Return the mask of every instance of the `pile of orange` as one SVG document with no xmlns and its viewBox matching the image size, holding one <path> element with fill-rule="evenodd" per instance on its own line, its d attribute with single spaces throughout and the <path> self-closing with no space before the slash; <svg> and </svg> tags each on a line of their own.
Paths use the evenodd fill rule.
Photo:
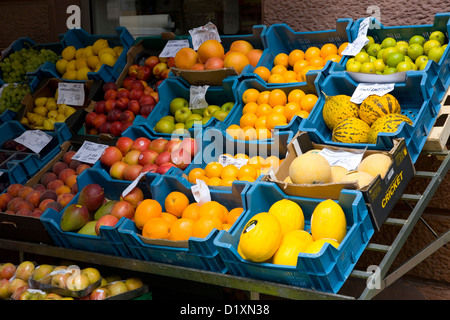
<svg viewBox="0 0 450 320">
<path fill-rule="evenodd" d="M 272 166 L 275 170 L 280 165 L 281 161 L 278 157 L 273 155 L 266 158 L 259 156 L 250 157 L 242 152 L 233 156 L 228 154 L 225 154 L 229 157 L 236 159 L 244 159 L 248 160 L 246 164 L 238 168 L 237 166 L 230 164 L 224 166 L 218 161 L 208 163 L 205 168 L 195 168 L 190 171 L 188 175 L 188 182 L 195 184 L 198 179 L 205 181 L 206 184 L 210 186 L 231 186 L 235 180 L 253 182 L 262 174 L 267 172 Z"/>
<path fill-rule="evenodd" d="M 255 67 L 254 73 L 260 76 L 266 83 L 278 83 L 301 82 L 306 81 L 306 73 L 311 70 L 321 70 L 329 60 L 339 63 L 339 62 L 342 57 L 342 52 L 349 43 L 345 42 L 338 47 L 332 43 L 327 43 L 320 47 L 314 46 L 310 47 L 305 51 L 296 48 L 289 53 L 279 53 L 274 57 L 273 66 L 271 69 L 264 66 Z"/>
<path fill-rule="evenodd" d="M 141 202 L 136 209 L 134 220 L 136 227 L 142 232 L 142 236 L 151 239 L 165 239 L 175 241 L 186 241 L 191 237 L 205 238 L 214 228 L 220 230 L 228 230 L 244 210 L 241 206 L 230 210 L 218 202 L 214 201 L 207 202 L 201 205 L 195 202 L 191 203 L 186 195 L 181 192 L 175 191 L 168 194 L 164 202 L 165 211 L 162 211 L 162 207 L 160 203 L 153 199 L 146 199 Z"/>
<path fill-rule="evenodd" d="M 246 141 L 270 139 L 272 136 L 272 131 L 275 127 L 287 125 L 292 119 L 296 115 L 306 119 L 319 98 L 313 93 L 306 93 L 300 89 L 294 89 L 287 93 L 281 89 L 277 89 L 260 91 L 255 88 L 247 88 L 242 95 L 242 99 L 243 107 L 239 125 L 235 124 L 229 126 L 226 131 L 233 139 Z"/>
</svg>

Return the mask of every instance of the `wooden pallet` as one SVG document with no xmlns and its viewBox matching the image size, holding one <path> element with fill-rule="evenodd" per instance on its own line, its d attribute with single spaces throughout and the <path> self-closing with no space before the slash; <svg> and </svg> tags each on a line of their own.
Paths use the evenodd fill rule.
<svg viewBox="0 0 450 320">
<path fill-rule="evenodd" d="M 446 145 L 450 135 L 450 90 L 448 90 L 442 100 L 441 105 L 441 109 L 436 120 L 435 124 L 431 130 L 425 143 L 423 150 L 428 151 L 440 151 L 447 150 Z"/>
</svg>

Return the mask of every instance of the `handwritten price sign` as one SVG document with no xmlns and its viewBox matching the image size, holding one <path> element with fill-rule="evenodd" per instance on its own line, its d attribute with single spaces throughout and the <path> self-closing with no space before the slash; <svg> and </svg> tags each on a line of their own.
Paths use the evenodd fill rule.
<svg viewBox="0 0 450 320">
<path fill-rule="evenodd" d="M 57 104 L 64 104 L 72 106 L 83 106 L 85 101 L 85 97 L 84 84 L 82 83 L 58 83 L 58 97 Z"/>
</svg>

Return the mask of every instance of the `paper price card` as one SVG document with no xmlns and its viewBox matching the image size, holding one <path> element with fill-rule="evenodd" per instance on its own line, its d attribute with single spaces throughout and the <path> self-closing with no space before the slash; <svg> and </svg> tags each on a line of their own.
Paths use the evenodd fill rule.
<svg viewBox="0 0 450 320">
<path fill-rule="evenodd" d="M 189 108 L 192 109 L 200 109 L 208 107 L 208 104 L 205 98 L 206 93 L 209 87 L 210 86 L 206 85 L 204 86 L 191 86 L 190 89 L 190 95 Z"/>
<path fill-rule="evenodd" d="M 195 185 L 191 186 L 191 190 L 194 197 L 199 206 L 203 204 L 211 201 L 211 197 L 209 189 L 204 180 L 197 179 Z"/>
<path fill-rule="evenodd" d="M 40 130 L 27 130 L 20 136 L 13 140 L 23 145 L 29 149 L 36 153 L 38 153 L 52 140 L 52 136 L 47 134 L 44 132 Z"/>
<path fill-rule="evenodd" d="M 333 150 L 325 148 L 318 153 L 322 156 L 329 162 L 330 166 L 340 166 L 345 168 L 350 171 L 356 169 L 361 161 L 365 151 L 365 149 L 359 150 L 355 152 L 350 152 L 342 150 Z"/>
<path fill-rule="evenodd" d="M 237 159 L 230 157 L 226 155 L 220 155 L 218 161 L 223 167 L 227 166 L 228 165 L 233 165 L 237 167 L 238 169 L 247 164 L 248 163 L 248 159 Z"/>
<path fill-rule="evenodd" d="M 350 100 L 352 102 L 358 104 L 362 103 L 367 97 L 371 95 L 375 95 L 382 96 L 394 90 L 395 83 L 360 83 L 355 90 Z"/>
<path fill-rule="evenodd" d="M 82 83 L 58 83 L 58 97 L 57 104 L 66 104 L 72 106 L 83 106 L 85 101 L 85 97 L 84 84 Z"/>
<path fill-rule="evenodd" d="M 368 17 L 363 20 L 360 24 L 360 25 L 357 38 L 351 43 L 349 43 L 347 47 L 343 50 L 342 55 L 350 56 L 354 56 L 361 51 L 361 49 L 370 41 L 367 37 L 367 33 L 369 26 L 371 17 Z"/>
<path fill-rule="evenodd" d="M 192 41 L 194 50 L 197 50 L 200 45 L 204 42 L 211 39 L 214 39 L 220 42 L 221 42 L 221 40 L 218 31 L 216 27 L 213 23 L 209 22 L 207 24 L 201 27 L 195 28 L 191 30 L 188 31 L 191 36 Z"/>
<path fill-rule="evenodd" d="M 81 147 L 73 157 L 72 159 L 85 163 L 93 164 L 100 159 L 104 151 L 108 146 L 108 145 L 93 143 L 94 142 L 85 141 Z"/>
<path fill-rule="evenodd" d="M 163 49 L 160 54 L 159 57 L 166 58 L 175 57 L 176 53 L 182 48 L 187 47 L 189 47 L 189 43 L 188 39 L 185 39 L 181 40 L 168 40 L 168 41 Z"/>
</svg>

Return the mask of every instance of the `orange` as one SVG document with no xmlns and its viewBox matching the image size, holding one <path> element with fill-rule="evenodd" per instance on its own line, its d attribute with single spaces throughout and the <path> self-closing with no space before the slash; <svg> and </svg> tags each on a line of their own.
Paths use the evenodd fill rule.
<svg viewBox="0 0 450 320">
<path fill-rule="evenodd" d="M 264 103 L 268 103 L 270 91 L 268 90 L 264 90 L 266 91 L 261 91 L 257 101 L 258 104 Z"/>
<path fill-rule="evenodd" d="M 268 102 L 270 106 L 274 107 L 278 105 L 285 105 L 287 101 L 287 96 L 285 92 L 283 90 L 279 89 L 275 89 L 271 91 L 270 92 L 269 96 L 269 100 Z"/>
<path fill-rule="evenodd" d="M 185 241 L 189 239 L 192 235 L 194 223 L 194 220 L 186 218 L 181 218 L 176 221 L 172 223 L 169 233 L 169 237 L 168 238 L 169 240 L 178 241 Z"/>
<path fill-rule="evenodd" d="M 197 52 L 193 49 L 188 47 L 184 47 L 177 51 L 177 52 L 174 59 L 175 67 L 181 69 L 187 69 L 187 70 L 191 69 L 193 65 L 195 65 L 198 61 L 198 56 Z"/>
<path fill-rule="evenodd" d="M 247 55 L 250 51 L 254 49 L 253 45 L 249 42 L 245 40 L 236 40 L 232 42 L 230 46 L 229 51 L 235 51 L 243 53 Z"/>
<path fill-rule="evenodd" d="M 224 59 L 224 68 L 233 67 L 238 74 L 240 74 L 244 68 L 245 67 L 250 64 L 250 62 L 246 55 L 240 52 L 229 52 Z"/>
<path fill-rule="evenodd" d="M 222 223 L 217 217 L 209 215 L 200 218 L 196 221 L 195 221 L 193 226 L 192 235 L 193 237 L 204 238 L 210 234 L 213 229 L 221 230 L 223 228 Z"/>
<path fill-rule="evenodd" d="M 333 61 L 334 62 L 339 63 L 341 59 L 341 56 L 337 54 L 333 54 L 331 55 L 330 55 L 325 58 L 325 62 L 329 61 Z"/>
<path fill-rule="evenodd" d="M 274 67 L 272 67 L 271 71 L 271 75 L 277 74 L 281 75 L 285 73 L 288 70 L 286 66 L 279 64 L 278 65 L 274 65 Z"/>
<path fill-rule="evenodd" d="M 153 199 L 144 199 L 136 208 L 134 217 L 134 221 L 137 228 L 141 230 L 147 221 L 151 219 L 151 218 L 160 217 L 162 213 L 162 208 L 159 202 Z"/>
<path fill-rule="evenodd" d="M 242 130 L 239 135 L 238 140 L 248 141 L 255 140 L 257 139 L 256 128 L 255 130 L 254 126 L 246 126 L 242 128 Z"/>
<path fill-rule="evenodd" d="M 292 70 L 290 70 L 286 71 L 283 75 L 283 76 L 286 82 L 296 82 L 297 73 L 296 72 Z"/>
<path fill-rule="evenodd" d="M 256 67 L 253 72 L 257 75 L 260 76 L 263 81 L 267 82 L 271 74 L 270 70 L 267 67 L 263 66 L 258 66 L 260 67 Z"/>
<path fill-rule="evenodd" d="M 227 216 L 225 223 L 232 225 L 234 224 L 234 223 L 242 213 L 243 212 L 243 208 L 241 207 L 237 207 L 239 208 L 235 208 L 231 210 L 230 210 Z"/>
<path fill-rule="evenodd" d="M 285 83 L 286 81 L 286 80 L 282 74 L 272 74 L 267 81 L 267 83 Z"/>
<path fill-rule="evenodd" d="M 345 42 L 341 44 L 338 49 L 338 55 L 342 56 L 342 50 L 343 52 L 348 45 L 348 42 Z"/>
<path fill-rule="evenodd" d="M 311 112 L 311 111 L 318 99 L 318 97 L 314 94 L 306 94 L 301 100 L 300 104 L 303 110 L 308 111 L 306 112 Z"/>
<path fill-rule="evenodd" d="M 280 164 L 280 159 L 276 156 L 272 155 L 268 157 L 267 157 L 262 164 L 262 165 L 264 168 L 268 168 L 273 167 L 274 169 L 278 168 Z"/>
<path fill-rule="evenodd" d="M 303 70 L 303 69 L 309 65 L 309 62 L 306 60 L 299 60 L 294 64 L 293 69 L 293 71 L 297 73 L 298 73 Z"/>
<path fill-rule="evenodd" d="M 183 211 L 181 218 L 188 218 L 193 220 L 197 220 L 199 217 L 199 213 L 200 207 L 197 202 L 192 202 L 194 203 L 189 204 Z"/>
<path fill-rule="evenodd" d="M 223 166 L 221 163 L 217 162 L 211 162 L 207 164 L 204 170 L 205 171 L 205 175 L 209 178 L 216 177 L 220 177 L 223 167 Z"/>
<path fill-rule="evenodd" d="M 276 65 L 281 65 L 288 69 L 289 65 L 289 58 L 288 54 L 284 53 L 279 53 L 274 57 L 274 61 L 273 64 Z"/>
<path fill-rule="evenodd" d="M 231 125 L 226 129 L 226 133 L 227 133 L 234 139 L 238 139 L 239 134 L 241 130 L 241 127 L 238 125 Z"/>
<path fill-rule="evenodd" d="M 224 222 L 225 215 L 224 206 L 218 202 L 212 200 L 201 205 L 199 211 L 199 218 L 200 218 L 206 215 L 211 215 L 217 217 L 220 221 Z"/>
<path fill-rule="evenodd" d="M 221 178 L 222 180 L 231 179 L 236 179 L 238 171 L 238 169 L 236 166 L 232 165 L 226 165 L 222 170 L 221 174 Z"/>
<path fill-rule="evenodd" d="M 234 158 L 237 159 L 249 159 L 249 156 L 243 153 L 238 153 L 234 155 Z"/>
<path fill-rule="evenodd" d="M 170 193 L 169 193 L 167 197 L 165 199 L 165 211 L 174 215 L 179 218 L 182 214 L 183 210 L 189 205 L 189 200 L 187 196 L 183 193 L 178 191 L 174 191 Z"/>
<path fill-rule="evenodd" d="M 307 118 L 309 116 L 309 112 L 308 112 L 304 110 L 299 110 L 301 111 L 297 111 L 294 115 L 296 115 L 302 118 Z"/>
<path fill-rule="evenodd" d="M 242 115 L 240 119 L 240 124 L 241 128 L 243 128 L 249 126 L 254 126 L 258 117 L 257 117 L 255 113 L 246 113 Z"/>
<path fill-rule="evenodd" d="M 320 56 L 324 59 L 326 59 L 327 56 L 332 55 L 338 54 L 338 49 L 336 45 L 332 43 L 328 43 L 324 45 L 321 48 Z"/>
<path fill-rule="evenodd" d="M 256 136 L 257 140 L 259 140 L 270 139 L 272 136 L 272 134 L 270 130 L 266 128 L 257 128 L 256 131 Z"/>
<path fill-rule="evenodd" d="M 222 181 L 220 185 L 222 186 L 226 186 L 228 187 L 232 186 L 233 181 L 237 180 L 234 178 L 225 178 L 227 179 L 222 179 Z"/>
<path fill-rule="evenodd" d="M 290 66 L 293 67 L 297 61 L 302 60 L 304 60 L 305 53 L 301 50 L 299 49 L 295 49 L 291 51 L 288 56 L 288 61 Z"/>
<path fill-rule="evenodd" d="M 284 113 L 284 110 L 285 106 L 283 105 L 276 105 L 276 106 L 272 108 L 272 112 L 271 113 L 277 112 L 282 113 Z"/>
<path fill-rule="evenodd" d="M 172 214 L 166 212 L 162 212 L 161 217 L 162 218 L 169 222 L 171 225 L 174 221 L 178 220 L 178 217 L 177 217 Z"/>
<path fill-rule="evenodd" d="M 251 66 L 256 67 L 263 53 L 263 50 L 259 49 L 252 49 L 246 54 L 248 59 L 249 59 L 250 65 L 253 65 Z"/>
<path fill-rule="evenodd" d="M 296 112 L 302 110 L 302 109 L 299 103 L 297 102 L 288 102 L 285 106 L 284 110 L 284 114 L 289 121 L 291 120 Z"/>
<path fill-rule="evenodd" d="M 297 80 L 302 81 L 300 82 L 306 81 L 306 74 L 309 72 L 307 71 L 316 70 L 320 69 L 320 67 L 314 66 L 307 66 L 298 73 L 298 77 Z"/>
<path fill-rule="evenodd" d="M 245 104 L 243 109 L 242 112 L 243 114 L 250 113 L 256 113 L 256 111 L 258 107 L 259 104 L 256 102 L 249 102 Z"/>
<path fill-rule="evenodd" d="M 227 223 L 223 223 L 222 226 L 222 230 L 229 231 L 229 229 L 230 229 L 232 225 L 231 225 Z"/>
<path fill-rule="evenodd" d="M 191 170 L 188 175 L 188 181 L 191 183 L 196 184 L 196 180 L 203 176 L 205 173 L 203 169 L 201 168 L 195 168 Z"/>
<path fill-rule="evenodd" d="M 205 41 L 198 47 L 197 51 L 199 62 L 204 63 L 210 58 L 215 57 L 217 57 L 223 59 L 224 55 L 224 49 L 222 44 L 218 40 L 212 39 L 210 39 Z"/>
<path fill-rule="evenodd" d="M 272 110 L 272 107 L 268 104 L 259 104 L 255 113 L 258 118 L 264 116 L 268 115 Z M 256 122 L 255 123 L 256 125 Z"/>
<path fill-rule="evenodd" d="M 286 116 L 283 115 L 285 114 L 278 112 L 273 112 L 267 116 L 266 123 L 266 125 L 267 129 L 271 130 L 275 128 L 276 126 L 287 125 L 287 120 Z"/>
<path fill-rule="evenodd" d="M 309 66 L 317 67 L 321 67 L 320 68 L 324 66 L 325 62 L 324 58 L 320 57 L 315 57 L 311 58 L 308 62 L 309 62 Z"/>
<path fill-rule="evenodd" d="M 262 117 L 258 117 L 257 121 L 255 123 L 255 128 L 258 129 L 262 128 L 266 128 L 266 120 L 267 116 L 260 116 Z"/>
<path fill-rule="evenodd" d="M 208 180 L 207 185 L 212 186 L 220 186 L 222 182 L 222 179 L 218 177 L 213 177 Z"/>
<path fill-rule="evenodd" d="M 171 224 L 168 221 L 161 217 L 155 217 L 147 221 L 143 227 L 142 232 L 142 236 L 147 238 L 156 239 L 168 239 L 169 237 L 169 232 Z"/>
<path fill-rule="evenodd" d="M 320 57 L 321 50 L 317 47 L 314 46 L 310 47 L 305 51 L 305 60 L 309 60 L 308 61 L 314 57 Z"/>
<path fill-rule="evenodd" d="M 254 165 L 246 164 L 239 168 L 237 173 L 237 177 L 239 180 L 243 177 L 248 176 L 255 178 L 256 178 L 257 174 L 257 170 Z"/>
<path fill-rule="evenodd" d="M 254 157 L 250 158 L 248 164 L 255 166 L 258 169 L 260 169 L 265 160 L 264 159 L 263 157 L 259 156 L 252 156 Z"/>
<path fill-rule="evenodd" d="M 295 89 L 290 92 L 289 92 L 287 100 L 289 102 L 295 102 L 300 103 L 301 98 L 305 95 L 305 92 L 303 90 L 299 89 Z"/>
<path fill-rule="evenodd" d="M 254 182 L 256 179 L 250 176 L 244 176 L 238 180 L 241 181 Z"/>
<path fill-rule="evenodd" d="M 246 104 L 250 102 L 256 102 L 259 95 L 259 91 L 257 89 L 253 88 L 249 88 L 244 91 L 242 95 L 242 100 L 244 104 Z"/>
</svg>

